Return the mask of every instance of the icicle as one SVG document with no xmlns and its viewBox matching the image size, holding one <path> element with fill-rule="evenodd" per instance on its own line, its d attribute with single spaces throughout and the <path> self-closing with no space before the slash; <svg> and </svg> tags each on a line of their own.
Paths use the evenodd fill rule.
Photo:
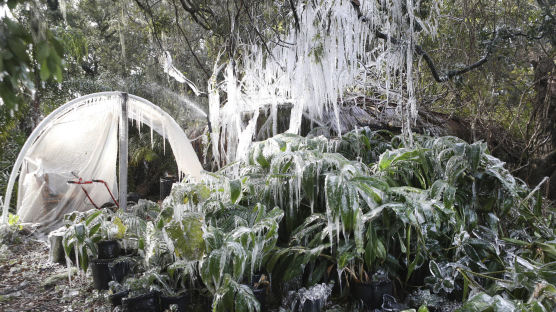
<svg viewBox="0 0 556 312">
<path fill-rule="evenodd" d="M 165 73 L 172 77 L 177 81 L 181 83 L 185 83 L 189 86 L 196 96 L 199 96 L 201 93 L 194 83 L 188 79 L 172 64 L 172 60 L 171 55 L 169 51 L 164 51 L 164 54 L 162 58 L 163 62 L 163 68 Z"/>
<path fill-rule="evenodd" d="M 79 269 L 80 268 L 79 255 L 77 244 L 75 244 L 74 247 L 75 256 L 76 260 L 76 266 L 78 267 L 78 274 L 80 273 L 81 269 Z M 70 273 L 71 275 L 71 272 Z"/>
<path fill-rule="evenodd" d="M 163 141 L 163 153 L 165 156 L 165 150 L 166 134 L 166 129 L 164 125 L 162 125 Z"/>
<path fill-rule="evenodd" d="M 153 131 L 153 127 L 150 127 L 150 135 L 151 149 L 154 150 L 154 146 Z"/>
<path fill-rule="evenodd" d="M 249 145 L 251 129 L 246 130 L 241 118 L 246 114 L 254 115 L 257 111 L 270 109 L 273 136 L 278 132 L 278 106 L 284 104 L 291 104 L 288 132 L 298 134 L 304 113 L 313 120 L 322 119 L 328 111 L 334 114 L 337 133 L 341 136 L 340 109 L 346 89 L 355 86 L 385 94 L 386 101 L 380 100 L 383 106 L 383 114 L 391 102 L 396 104 L 403 132 L 411 144 L 411 126 L 417 115 L 414 80 L 413 56 L 415 43 L 419 34 L 415 32 L 414 24 L 425 25 L 424 30 L 434 35 L 438 5 L 434 5 L 426 21 L 422 19 L 412 11 L 419 8 L 419 0 L 404 0 L 386 1 L 380 6 L 372 1 L 362 1 L 361 10 L 366 19 L 359 19 L 350 1 L 323 0 L 317 4 L 301 2 L 298 7 L 301 30 L 290 29 L 284 40 L 293 44 L 270 46 L 271 55 L 267 55 L 267 49 L 257 45 L 248 46 L 240 62 L 231 61 L 227 64 L 224 84 L 219 84 L 217 78 L 221 67 L 216 63 L 208 85 L 210 116 L 213 132 L 211 136 L 215 158 L 219 161 L 225 158 L 229 162 L 245 156 L 237 151 Z M 165 70 L 174 78 L 188 83 L 172 65 L 170 56 L 166 51 Z M 220 109 L 219 85 L 227 94 L 228 102 Z M 384 41 L 375 37 L 377 29 L 386 33 L 388 39 Z M 371 42 L 375 45 L 371 50 L 366 49 Z M 233 66 L 240 63 L 242 68 Z"/>
<path fill-rule="evenodd" d="M 67 11 L 67 5 L 65 0 L 60 0 L 59 2 L 60 6 L 60 10 L 62 14 L 65 23 L 66 22 L 67 24 L 67 17 L 66 19 Z"/>
<path fill-rule="evenodd" d="M 68 278 L 69 285 L 70 287 L 72 286 L 71 271 L 71 262 L 70 258 L 66 255 L 65 256 Z"/>
</svg>

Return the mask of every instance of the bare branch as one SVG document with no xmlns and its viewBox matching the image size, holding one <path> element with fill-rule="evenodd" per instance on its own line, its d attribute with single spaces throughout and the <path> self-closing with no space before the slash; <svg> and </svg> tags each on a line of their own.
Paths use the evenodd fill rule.
<svg viewBox="0 0 556 312">
<path fill-rule="evenodd" d="M 210 77 L 210 74 L 199 59 L 195 52 L 194 52 L 185 32 L 180 25 L 179 20 L 179 16 L 177 6 L 175 2 L 175 0 L 173 0 L 174 11 L 175 11 L 176 24 L 185 41 L 189 49 L 200 68 L 201 68 L 207 77 Z"/>
<path fill-rule="evenodd" d="M 480 60 L 461 69 L 455 70 L 451 70 L 444 74 L 439 73 L 430 55 L 419 45 L 414 45 L 414 50 L 417 55 L 422 56 L 430 70 L 436 82 L 445 82 L 453 78 L 464 74 L 483 65 L 487 62 L 493 51 L 496 43 L 500 40 L 506 40 L 518 36 L 522 36 L 527 37 L 529 40 L 534 39 L 538 40 L 544 37 L 542 35 L 538 37 L 534 37 L 518 32 L 512 32 L 507 29 L 502 29 L 494 32 L 494 37 L 487 45 L 484 55 Z M 379 31 L 375 32 L 376 37 L 390 42 L 394 44 L 402 44 L 398 39 L 390 37 L 386 34 Z M 352 5 L 361 20 L 365 22 L 369 20 L 364 16 L 363 16 L 356 0 L 352 0 Z"/>
</svg>

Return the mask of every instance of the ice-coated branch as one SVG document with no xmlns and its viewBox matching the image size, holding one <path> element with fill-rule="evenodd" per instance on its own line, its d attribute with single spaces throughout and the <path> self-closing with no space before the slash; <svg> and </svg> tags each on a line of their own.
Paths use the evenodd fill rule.
<svg viewBox="0 0 556 312">
<path fill-rule="evenodd" d="M 172 77 L 177 81 L 181 83 L 186 83 L 195 94 L 197 96 L 201 95 L 201 92 L 192 81 L 188 79 L 172 64 L 172 59 L 169 51 L 164 51 L 162 58 L 163 62 L 163 68 L 165 73 Z"/>
<path fill-rule="evenodd" d="M 294 4 L 293 0 L 289 0 L 289 3 L 291 8 L 295 23 L 295 27 L 298 32 L 300 29 L 300 25 L 299 18 L 296 7 L 296 4 Z"/>
</svg>

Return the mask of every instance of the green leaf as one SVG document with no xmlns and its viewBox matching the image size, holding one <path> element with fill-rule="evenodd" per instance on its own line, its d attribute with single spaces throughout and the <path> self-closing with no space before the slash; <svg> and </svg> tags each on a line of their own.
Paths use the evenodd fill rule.
<svg viewBox="0 0 556 312">
<path fill-rule="evenodd" d="M 17 5 L 19 2 L 19 0 L 7 0 L 8 7 L 10 10 L 14 10 Z"/>
<path fill-rule="evenodd" d="M 89 264 L 88 260 L 89 260 L 88 254 L 87 252 L 87 248 L 84 244 L 81 249 L 80 261 L 80 265 L 83 271 L 86 272 L 88 268 Z"/>
<path fill-rule="evenodd" d="M 385 171 L 395 164 L 396 162 L 413 159 L 417 157 L 426 150 L 422 149 L 401 148 L 396 150 L 389 150 L 383 153 L 380 157 L 378 163 L 378 167 L 381 171 Z"/>
<path fill-rule="evenodd" d="M 338 269 L 341 269 L 345 268 L 348 264 L 350 262 L 355 258 L 355 256 L 352 252 L 348 251 L 341 254 L 338 260 Z"/>
<path fill-rule="evenodd" d="M 484 293 L 479 293 L 471 298 L 466 302 L 464 304 L 460 309 L 456 310 L 458 312 L 481 312 L 485 311 L 489 308 L 490 308 L 493 301 L 492 297 Z"/>
<path fill-rule="evenodd" d="M 46 41 L 43 41 L 39 43 L 38 47 L 37 58 L 38 62 L 42 64 L 47 58 L 48 57 L 50 53 L 50 49 Z"/>
<path fill-rule="evenodd" d="M 62 68 L 61 64 L 55 68 L 54 76 L 57 82 L 61 83 L 63 79 Z"/>
<path fill-rule="evenodd" d="M 63 45 L 60 39 L 57 38 L 53 36 L 50 39 L 50 43 L 54 48 L 55 51 L 59 58 L 63 58 L 62 57 L 64 54 L 64 50 Z"/>
<path fill-rule="evenodd" d="M 484 144 L 480 142 L 476 142 L 468 146 L 467 153 L 468 160 L 470 164 L 470 168 L 474 174 L 477 170 L 479 166 L 482 154 L 486 148 Z"/>
<path fill-rule="evenodd" d="M 240 200 L 242 192 L 242 185 L 240 180 L 238 179 L 234 179 L 236 180 L 232 180 L 229 182 L 230 188 L 230 196 L 232 203 L 236 203 Z"/>
<path fill-rule="evenodd" d="M 95 256 L 98 254 L 97 248 L 95 242 L 90 239 L 86 239 L 85 241 L 85 245 L 84 246 L 88 247 L 91 252 L 92 255 Z M 87 255 L 87 253 L 84 254 Z"/>
<path fill-rule="evenodd" d="M 76 224 L 74 227 L 75 231 L 75 235 L 79 243 L 83 243 L 86 237 L 86 227 L 82 224 Z"/>
<path fill-rule="evenodd" d="M 181 259 L 192 260 L 200 260 L 204 254 L 205 246 L 205 241 L 203 238 L 203 231 L 202 229 L 203 225 L 202 216 L 195 213 L 186 213 L 182 218 L 181 222 L 174 220 L 164 226 L 164 230 L 173 246 L 175 256 Z"/>
<path fill-rule="evenodd" d="M 29 63 L 29 58 L 26 51 L 26 45 L 24 41 L 19 37 L 12 37 L 8 39 L 8 45 L 11 51 L 16 58 L 22 61 L 22 62 Z"/>
<path fill-rule="evenodd" d="M 263 168 L 268 169 L 270 166 L 270 162 L 263 156 L 262 149 L 258 151 L 260 152 L 258 154 L 257 152 L 256 160 L 259 165 Z"/>
<path fill-rule="evenodd" d="M 89 232 L 89 236 L 94 236 L 99 230 L 102 224 L 100 223 L 98 223 L 96 224 L 90 228 Z"/>
<path fill-rule="evenodd" d="M 97 210 L 94 212 L 86 218 L 85 223 L 85 225 L 89 226 L 92 221 L 96 219 L 96 218 L 102 214 L 102 210 Z"/>
<path fill-rule="evenodd" d="M 46 59 L 41 63 L 40 68 L 40 79 L 43 81 L 47 81 L 50 76 L 50 72 L 47 64 L 47 60 Z"/>
<path fill-rule="evenodd" d="M 420 306 L 417 312 L 429 312 L 429 310 L 426 305 L 421 305 L 423 306 Z"/>
</svg>

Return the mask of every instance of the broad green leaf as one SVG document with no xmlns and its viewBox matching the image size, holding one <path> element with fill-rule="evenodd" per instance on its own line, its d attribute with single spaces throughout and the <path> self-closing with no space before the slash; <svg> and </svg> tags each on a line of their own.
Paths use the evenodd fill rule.
<svg viewBox="0 0 556 312">
<path fill-rule="evenodd" d="M 83 243 L 86 237 L 86 229 L 85 225 L 81 224 L 77 224 L 74 226 L 75 234 L 75 235 L 79 243 Z"/>
<path fill-rule="evenodd" d="M 242 188 L 241 181 L 238 179 L 234 180 L 232 180 L 229 182 L 230 190 L 230 194 L 231 202 L 233 203 L 237 203 L 241 198 Z"/>
<path fill-rule="evenodd" d="M 47 59 L 48 55 L 49 57 L 50 49 L 46 41 L 41 41 L 38 46 L 38 48 L 37 59 L 39 63 L 43 63 Z"/>
<path fill-rule="evenodd" d="M 96 218 L 102 214 L 102 210 L 95 210 L 92 214 L 87 217 L 85 221 L 85 225 L 89 226 L 92 221 L 96 219 Z"/>
<path fill-rule="evenodd" d="M 46 81 L 50 76 L 50 71 L 47 64 L 47 59 L 43 60 L 40 66 L 40 76 L 41 80 Z"/>
</svg>

